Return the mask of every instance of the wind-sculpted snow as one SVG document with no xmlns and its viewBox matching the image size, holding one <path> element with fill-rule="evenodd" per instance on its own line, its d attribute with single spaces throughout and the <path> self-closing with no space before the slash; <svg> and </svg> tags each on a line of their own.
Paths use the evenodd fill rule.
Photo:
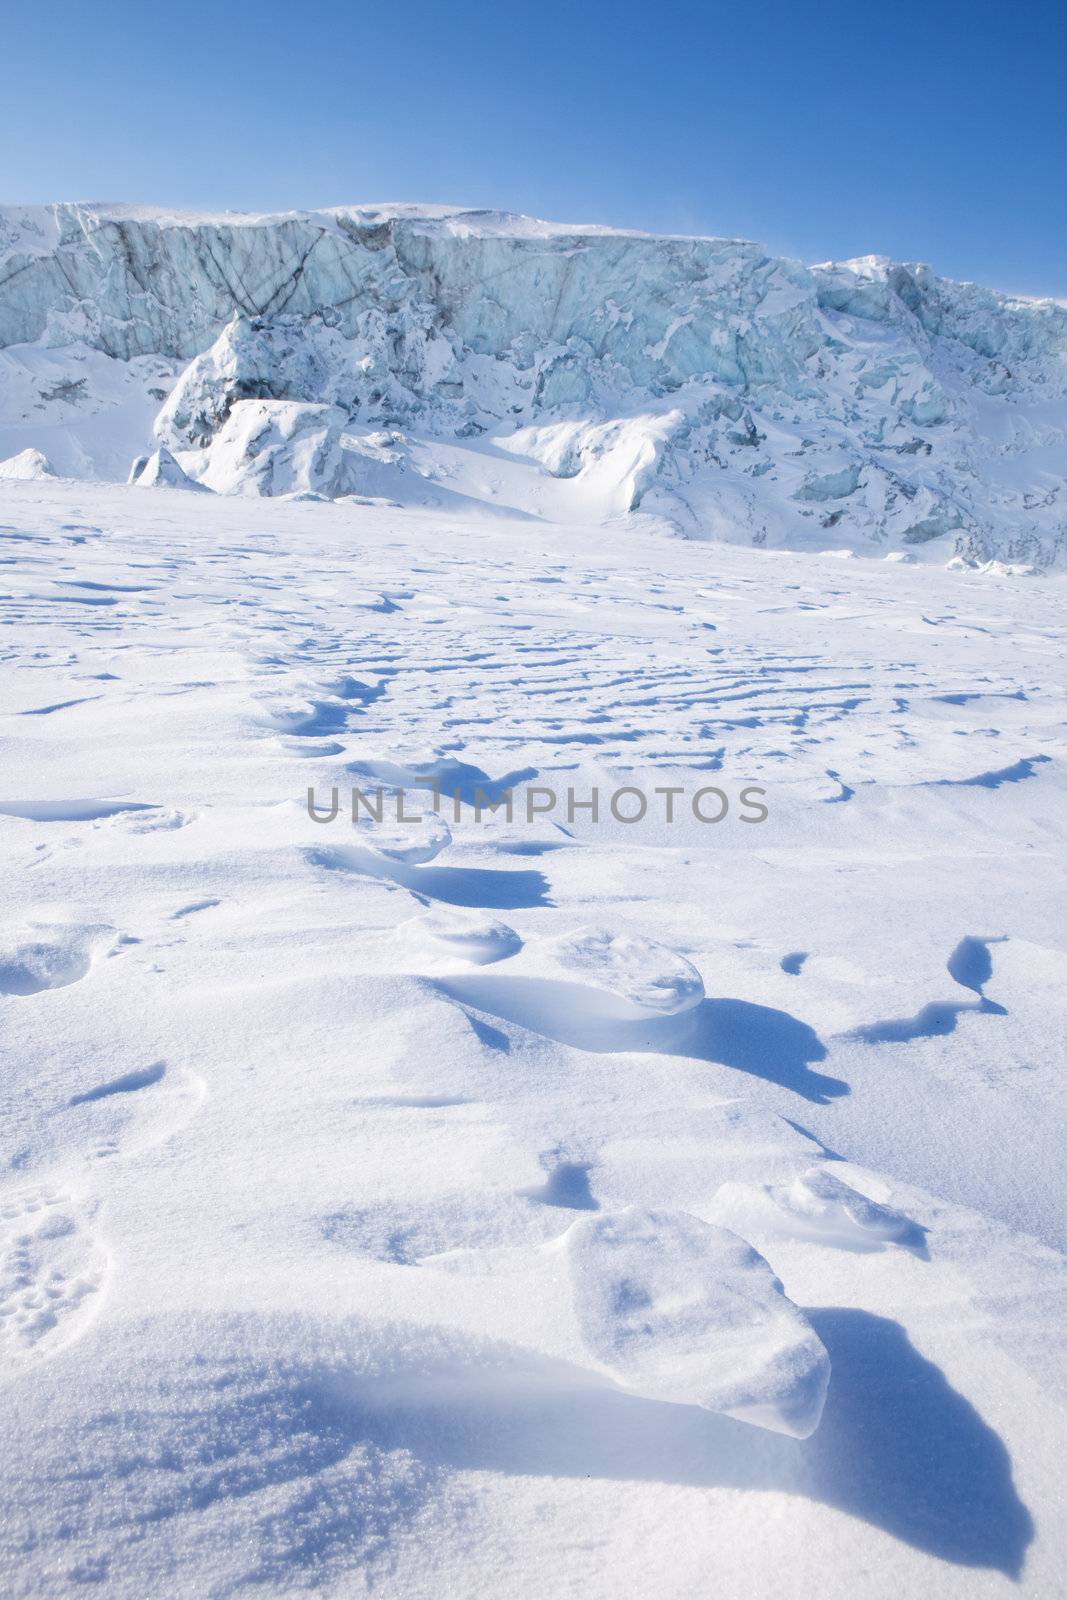
<svg viewBox="0 0 1067 1600">
<path fill-rule="evenodd" d="M 36 448 L 65 476 L 126 477 L 130 460 L 166 446 L 187 475 L 222 493 L 355 495 L 437 507 L 480 502 L 562 522 L 615 519 L 639 511 L 685 537 L 875 554 L 918 549 L 928 559 L 1053 564 L 1066 552 L 1064 464 L 1067 435 L 1067 306 L 1012 298 L 877 257 L 809 268 L 742 241 L 662 237 L 430 207 L 369 207 L 273 216 L 195 216 L 119 207 L 60 205 L 0 211 L 0 457 Z"/>
<path fill-rule="evenodd" d="M 1048 1600 L 1062 1593 L 1067 1208 L 1063 1194 L 1067 712 L 1061 575 L 1033 585 L 890 563 L 706 546 L 638 527 L 556 526 L 501 516 L 181 491 L 163 449 L 131 486 L 30 478 L 3 483 L 3 779 L 0 792 L 0 1594 L 7 1600 L 537 1599 Z M 418 447 L 380 440 L 378 469 L 420 480 Z M 230 415 L 306 413 L 327 402 L 247 398 Z M 295 425 L 258 456 L 304 461 Z M 738 799 L 752 784 L 763 799 L 761 821 Z"/>
</svg>

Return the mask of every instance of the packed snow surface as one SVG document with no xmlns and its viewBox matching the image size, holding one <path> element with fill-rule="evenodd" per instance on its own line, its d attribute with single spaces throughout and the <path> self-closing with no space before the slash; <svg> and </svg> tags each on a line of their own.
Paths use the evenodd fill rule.
<svg viewBox="0 0 1067 1600">
<path fill-rule="evenodd" d="M 0 208 L 0 460 L 0 475 L 42 476 L 24 465 L 28 449 L 65 477 L 135 480 L 252 496 L 316 495 L 548 521 L 630 527 L 636 519 L 683 537 L 779 547 L 1047 569 L 1067 556 L 1067 305 L 1012 297 L 877 256 L 809 267 L 736 239 L 665 237 L 444 207 L 380 205 L 278 215 L 182 214 L 135 206 L 66 205 Z"/>
<path fill-rule="evenodd" d="M 684 541 L 649 523 L 525 521 L 455 497 L 421 507 L 188 493 L 196 456 L 162 443 L 129 486 L 5 478 L 0 504 L 3 570 L 0 984 L 0 1589 L 14 1600 L 375 1594 L 393 1600 L 588 1599 L 976 1600 L 1063 1594 L 1067 1209 L 1064 1190 L 1067 927 L 1063 580 Z M 654 249 L 630 236 L 551 233 L 478 219 L 173 220 L 60 211 L 31 216 L 18 243 L 26 282 L 55 283 L 57 252 L 99 313 L 85 361 L 157 360 L 127 344 L 168 333 L 177 360 L 216 335 L 195 321 L 207 237 L 260 295 L 298 247 L 395 277 L 398 246 L 439 272 L 470 350 L 509 331 L 509 301 L 459 294 L 467 248 L 538 285 L 546 257 L 573 250 L 575 293 L 594 253 Z M 108 306 L 80 240 L 95 237 L 102 263 L 124 227 L 129 252 L 172 250 L 193 290 L 183 309 Z M 1036 361 L 1052 312 L 1010 311 L 961 290 L 941 318 L 1024 340 L 1010 362 Z M 740 246 L 656 244 L 697 297 L 712 270 L 779 275 Z M 316 434 L 285 414 L 269 435 L 279 482 L 311 484 Z M 883 270 L 825 275 L 875 309 L 892 304 Z M 784 321 L 813 316 L 810 274 L 773 288 Z M 849 480 L 827 461 L 797 505 L 836 506 Z M 414 444 L 368 444 L 377 492 Z M 563 436 L 543 431 L 523 447 L 558 465 Z M 621 438 L 583 434 L 602 462 Z M 23 335 L 40 337 L 26 286 Z"/>
</svg>

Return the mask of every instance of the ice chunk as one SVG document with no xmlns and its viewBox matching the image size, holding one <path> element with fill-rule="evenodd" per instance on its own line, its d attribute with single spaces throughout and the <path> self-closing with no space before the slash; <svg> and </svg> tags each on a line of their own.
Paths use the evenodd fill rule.
<svg viewBox="0 0 1067 1600">
<path fill-rule="evenodd" d="M 343 479 L 343 452 L 339 441 L 345 413 L 332 406 L 276 400 L 243 400 L 234 404 L 207 451 L 201 480 L 216 492 L 247 495 L 281 495 L 296 491 L 336 493 L 348 486 Z"/>
<path fill-rule="evenodd" d="M 838 470 L 819 474 L 810 474 L 795 492 L 794 498 L 799 501 L 823 502 L 834 499 L 846 498 L 854 493 L 860 484 L 861 464 L 851 463 Z"/>
<path fill-rule="evenodd" d="M 831 1371 L 828 1354 L 801 1312 L 788 1298 L 768 1263 L 739 1236 L 682 1211 L 630 1209 L 594 1215 L 573 1225 L 566 1236 L 576 1312 L 582 1338 L 589 1355 L 627 1389 L 648 1399 L 701 1406 L 774 1431 L 805 1439 L 817 1428 Z"/>
<path fill-rule="evenodd" d="M 165 446 L 161 446 L 147 457 L 140 457 L 133 463 L 128 483 L 141 487 L 169 487 L 206 493 L 206 486 L 189 477 L 171 452 Z"/>
</svg>

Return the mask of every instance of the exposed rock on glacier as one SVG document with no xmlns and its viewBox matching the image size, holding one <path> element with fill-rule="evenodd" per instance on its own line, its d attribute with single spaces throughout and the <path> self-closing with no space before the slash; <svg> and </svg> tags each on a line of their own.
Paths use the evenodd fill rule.
<svg viewBox="0 0 1067 1600">
<path fill-rule="evenodd" d="M 607 520 L 641 511 L 681 534 L 820 550 L 832 538 L 859 553 L 884 554 L 888 545 L 921 550 L 923 558 L 1049 564 L 1067 552 L 1067 306 L 1008 297 L 875 257 L 809 269 L 741 241 L 660 237 L 430 207 L 356 208 L 278 216 L 191 216 L 128 208 L 65 205 L 0 211 L 0 358 L 4 372 L 0 451 L 43 442 L 63 472 L 116 476 L 116 461 L 166 446 L 184 473 L 224 492 L 373 496 L 440 505 L 457 496 L 561 520 Z"/>
</svg>

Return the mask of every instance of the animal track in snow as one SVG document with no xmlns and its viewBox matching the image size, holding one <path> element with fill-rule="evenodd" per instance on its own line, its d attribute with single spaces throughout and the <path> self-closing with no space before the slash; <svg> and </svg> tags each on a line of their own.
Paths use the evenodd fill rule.
<svg viewBox="0 0 1067 1600">
<path fill-rule="evenodd" d="M 80 1335 L 95 1313 L 107 1268 L 107 1257 L 90 1232 L 80 1208 L 60 1189 L 44 1187 L 0 1193 L 0 1380 L 13 1377 L 51 1355 Z"/>
</svg>

